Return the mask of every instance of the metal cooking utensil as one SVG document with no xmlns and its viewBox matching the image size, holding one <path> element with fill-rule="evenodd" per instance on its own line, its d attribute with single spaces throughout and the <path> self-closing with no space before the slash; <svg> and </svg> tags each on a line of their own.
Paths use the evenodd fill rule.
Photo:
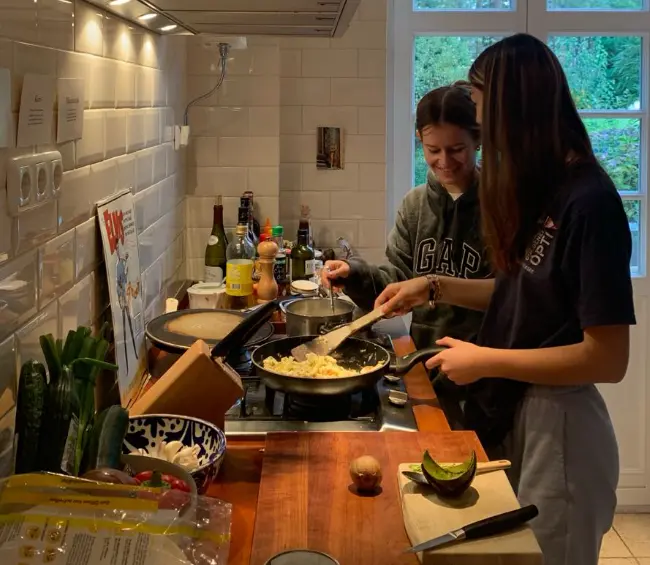
<svg viewBox="0 0 650 565">
<path fill-rule="evenodd" d="M 508 460 L 496 460 L 494 461 L 477 463 L 476 475 L 480 475 L 499 470 L 504 470 L 511 467 L 511 462 Z M 401 471 L 404 476 L 417 483 L 426 486 L 430 486 L 424 474 L 413 471 Z"/>
<path fill-rule="evenodd" d="M 512 530 L 534 518 L 538 515 L 538 508 L 534 505 L 529 505 L 518 509 L 493 516 L 474 522 L 456 530 L 451 531 L 445 534 L 407 549 L 404 553 L 417 553 L 436 548 L 451 542 L 483 538 L 506 532 Z"/>
<path fill-rule="evenodd" d="M 311 353 L 320 356 L 328 355 L 336 349 L 350 336 L 361 329 L 376 322 L 386 315 L 381 307 L 376 309 L 352 322 L 322 336 L 320 336 L 310 342 L 298 346 L 291 350 L 292 356 L 298 361 L 305 361 L 308 353 Z"/>
</svg>

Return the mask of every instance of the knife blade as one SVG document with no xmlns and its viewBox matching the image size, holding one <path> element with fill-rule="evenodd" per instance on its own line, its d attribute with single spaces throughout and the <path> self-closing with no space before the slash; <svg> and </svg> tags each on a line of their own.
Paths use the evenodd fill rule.
<svg viewBox="0 0 650 565">
<path fill-rule="evenodd" d="M 442 546 L 454 541 L 477 539 L 494 535 L 514 529 L 519 526 L 534 518 L 538 515 L 538 508 L 534 505 L 529 505 L 518 509 L 493 516 L 477 521 L 407 549 L 404 553 L 417 553 Z"/>
</svg>

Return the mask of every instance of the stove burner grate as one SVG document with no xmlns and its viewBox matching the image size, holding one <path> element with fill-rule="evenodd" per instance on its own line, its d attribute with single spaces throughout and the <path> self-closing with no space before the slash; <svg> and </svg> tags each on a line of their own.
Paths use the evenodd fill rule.
<svg viewBox="0 0 650 565">
<path fill-rule="evenodd" d="M 351 395 L 334 396 L 314 396 L 290 394 L 285 394 L 283 413 L 283 417 L 286 419 L 322 422 L 342 420 L 347 420 L 350 416 L 352 405 L 352 399 Z"/>
</svg>

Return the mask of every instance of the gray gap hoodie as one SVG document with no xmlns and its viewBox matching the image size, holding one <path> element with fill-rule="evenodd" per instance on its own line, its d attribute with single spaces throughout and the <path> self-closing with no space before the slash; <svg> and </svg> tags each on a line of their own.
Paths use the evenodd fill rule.
<svg viewBox="0 0 650 565">
<path fill-rule="evenodd" d="M 345 287 L 345 292 L 361 309 L 368 310 L 373 308 L 374 301 L 388 284 L 413 278 L 435 272 L 440 275 L 468 278 L 487 278 L 491 276 L 491 271 L 481 238 L 477 181 L 467 192 L 454 200 L 429 170 L 426 184 L 416 187 L 406 195 L 397 214 L 396 223 L 388 237 L 386 252 L 389 264 L 378 266 L 370 265 L 360 258 L 352 257 L 349 262 L 351 268 L 349 277 L 338 282 Z M 484 313 L 441 303 L 434 310 L 426 306 L 414 309 L 411 328 L 411 335 L 418 349 L 434 345 L 435 340 L 447 336 L 472 341 L 478 332 Z"/>
</svg>

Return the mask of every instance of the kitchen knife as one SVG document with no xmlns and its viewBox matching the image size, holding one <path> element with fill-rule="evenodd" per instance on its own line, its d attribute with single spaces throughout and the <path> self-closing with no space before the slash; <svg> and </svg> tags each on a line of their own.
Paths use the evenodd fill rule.
<svg viewBox="0 0 650 565">
<path fill-rule="evenodd" d="M 404 553 L 416 553 L 438 547 L 454 541 L 477 539 L 494 535 L 509 531 L 521 525 L 534 518 L 538 515 L 538 508 L 534 505 L 530 505 L 511 511 L 493 516 L 477 521 L 458 529 L 407 549 Z"/>
</svg>

